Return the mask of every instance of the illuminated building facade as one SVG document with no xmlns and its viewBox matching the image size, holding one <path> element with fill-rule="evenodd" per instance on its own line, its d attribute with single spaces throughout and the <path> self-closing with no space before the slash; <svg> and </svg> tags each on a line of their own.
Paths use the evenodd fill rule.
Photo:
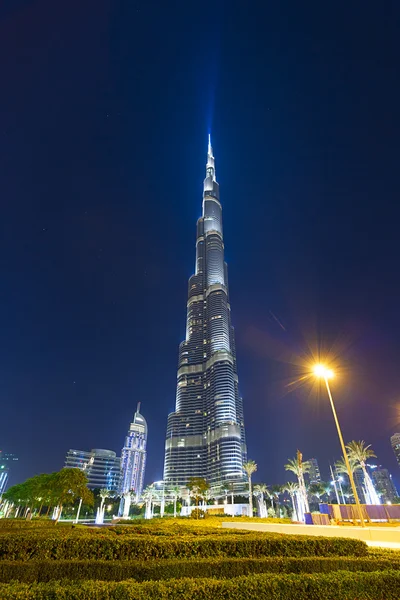
<svg viewBox="0 0 400 600">
<path fill-rule="evenodd" d="M 321 482 L 321 478 L 320 471 L 317 459 L 313 458 L 311 458 L 306 461 L 309 465 L 309 472 L 306 474 L 309 480 L 310 484 L 314 484 L 319 483 Z"/>
<path fill-rule="evenodd" d="M 7 453 L 0 451 L 0 495 L 5 491 L 9 481 L 10 469 L 15 465 L 18 460 L 17 456 L 13 454 Z"/>
<path fill-rule="evenodd" d="M 392 477 L 387 469 L 381 467 L 377 467 L 372 470 L 372 479 L 375 489 L 382 499 L 384 503 L 391 502 L 389 503 L 397 502 L 398 494 L 395 486 L 393 482 Z"/>
<path fill-rule="evenodd" d="M 146 450 L 148 429 L 146 421 L 140 413 L 140 403 L 138 403 L 137 409 L 125 440 L 121 455 L 121 478 L 120 491 L 121 495 L 129 493 L 138 501 L 142 492 L 144 480 L 146 461 Z"/>
<path fill-rule="evenodd" d="M 168 416 L 164 469 L 165 486 L 186 486 L 190 477 L 200 477 L 206 479 L 215 495 L 231 484 L 238 490 L 243 489 L 243 464 L 246 460 L 246 448 L 242 401 L 239 396 L 234 331 L 231 321 L 227 268 L 224 258 L 224 245 L 222 223 L 222 208 L 219 197 L 219 185 L 216 180 L 215 163 L 211 143 L 209 139 L 206 169 L 203 192 L 202 216 L 198 219 L 197 228 L 195 272 L 189 279 L 188 292 L 186 338 L 180 345 L 178 366 L 176 404 L 175 411 Z"/>
<path fill-rule="evenodd" d="M 394 433 L 396 434 L 392 435 L 390 439 L 392 448 L 396 458 L 398 464 L 400 467 L 400 433 Z"/>
<path fill-rule="evenodd" d="M 106 489 L 111 491 L 118 492 L 120 484 L 121 473 L 120 468 L 120 459 L 114 451 L 103 449 L 93 449 L 89 452 L 85 451 L 70 449 L 67 454 L 65 462 L 65 468 L 78 468 L 84 471 L 88 478 L 88 488 L 93 489 Z"/>
</svg>

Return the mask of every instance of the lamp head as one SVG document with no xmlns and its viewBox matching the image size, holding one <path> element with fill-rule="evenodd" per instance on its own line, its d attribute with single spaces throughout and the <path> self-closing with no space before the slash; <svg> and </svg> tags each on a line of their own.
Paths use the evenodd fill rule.
<svg viewBox="0 0 400 600">
<path fill-rule="evenodd" d="M 314 366 L 313 371 L 314 375 L 318 377 L 326 379 L 330 379 L 334 377 L 334 375 L 333 371 L 327 368 L 323 365 L 322 364 L 318 364 Z"/>
</svg>

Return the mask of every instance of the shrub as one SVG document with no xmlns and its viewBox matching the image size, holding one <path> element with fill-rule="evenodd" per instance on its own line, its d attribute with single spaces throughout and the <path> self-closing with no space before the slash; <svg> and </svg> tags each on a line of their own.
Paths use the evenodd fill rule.
<svg viewBox="0 0 400 600">
<path fill-rule="evenodd" d="M 59 534 L 42 536 L 28 532 L 22 533 L 17 532 L 12 535 L 0 535 L 0 559 L 17 560 L 46 559 L 85 559 L 124 560 L 156 558 L 186 558 L 228 556 L 232 557 L 271 556 L 328 556 L 333 555 L 364 556 L 368 553 L 366 543 L 355 539 L 314 537 L 263 533 L 239 535 L 233 533 L 227 535 L 181 536 L 176 535 L 167 537 L 147 536 L 120 536 L 105 534 L 90 535 L 83 533 L 76 536 L 69 534 L 63 536 Z"/>
<path fill-rule="evenodd" d="M 6 519 L 2 518 L 4 519 L 0 519 L 0 529 L 4 530 L 15 529 L 27 529 L 31 530 L 36 529 L 47 529 L 55 527 L 55 521 L 51 519 L 34 519 L 30 521 L 23 519 Z M 64 524 L 63 522 L 62 526 L 71 527 L 71 524 Z"/>
<path fill-rule="evenodd" d="M 197 507 L 198 508 L 193 509 L 190 516 L 193 519 L 203 519 L 208 517 L 209 516 L 207 512 Z"/>
<path fill-rule="evenodd" d="M 2 600 L 95 600 L 149 600 L 193 598 L 197 600 L 255 600 L 306 600 L 322 598 L 326 600 L 347 600 L 355 598 L 359 600 L 399 600 L 400 572 L 394 571 L 363 573 L 359 572 L 356 577 L 353 573 L 339 571 L 331 574 L 289 574 L 277 575 L 265 574 L 221 580 L 213 579 L 177 579 L 139 583 L 132 580 L 121 582 L 87 581 L 76 583 L 55 582 L 34 584 L 0 584 L 0 596 Z"/>
<path fill-rule="evenodd" d="M 397 560 L 367 558 L 335 557 L 308 557 L 296 558 L 292 557 L 254 558 L 229 558 L 186 560 L 177 560 L 119 561 L 63 560 L 27 561 L 0 561 L 0 582 L 8 583 L 14 580 L 27 583 L 40 582 L 48 582 L 52 580 L 87 580 L 120 581 L 132 578 L 138 581 L 159 580 L 184 577 L 199 578 L 211 577 L 221 579 L 261 573 L 327 573 L 340 570 L 355 572 L 365 572 L 395 570 L 400 570 L 400 554 Z"/>
</svg>

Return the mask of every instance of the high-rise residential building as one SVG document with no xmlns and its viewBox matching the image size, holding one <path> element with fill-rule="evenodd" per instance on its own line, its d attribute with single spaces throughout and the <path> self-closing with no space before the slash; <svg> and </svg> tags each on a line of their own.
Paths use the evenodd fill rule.
<svg viewBox="0 0 400 600">
<path fill-rule="evenodd" d="M 139 402 L 128 432 L 121 455 L 121 476 L 120 491 L 121 495 L 129 493 L 132 494 L 135 500 L 139 500 L 143 488 L 146 462 L 146 449 L 148 429 L 146 421 L 140 413 L 140 402 Z"/>
<path fill-rule="evenodd" d="M 317 459 L 313 458 L 311 458 L 306 461 L 309 465 L 309 470 L 307 474 L 309 481 L 311 484 L 320 483 L 321 481 L 321 477 L 318 463 Z"/>
<path fill-rule="evenodd" d="M 392 448 L 399 466 L 400 466 L 400 433 L 394 433 L 396 434 L 392 435 L 390 439 Z"/>
<path fill-rule="evenodd" d="M 165 485 L 186 486 L 190 477 L 198 477 L 206 479 L 215 494 L 222 493 L 222 489 L 231 484 L 239 490 L 244 486 L 243 464 L 246 460 L 246 447 L 242 400 L 239 396 L 234 330 L 231 324 L 231 311 L 228 288 L 227 266 L 224 260 L 224 245 L 222 223 L 222 212 L 212 147 L 209 138 L 206 169 L 203 191 L 202 215 L 197 222 L 195 273 L 189 279 L 188 291 L 186 337 L 180 345 L 177 381 L 176 408 L 168 417 L 164 469 Z"/>
<path fill-rule="evenodd" d="M 378 467 L 372 470 L 372 480 L 376 491 L 381 497 L 384 503 L 391 502 L 396 502 L 398 495 L 396 488 L 392 480 L 392 476 L 386 468 Z"/>
<path fill-rule="evenodd" d="M 356 469 L 353 473 L 353 477 L 360 503 L 365 504 L 367 503 L 367 500 L 365 492 L 365 483 L 363 471 L 360 469 Z"/>
<path fill-rule="evenodd" d="M 15 465 L 18 460 L 17 456 L 14 454 L 6 453 L 0 450 L 0 495 L 5 491 L 7 486 L 9 482 L 10 470 Z"/>
<path fill-rule="evenodd" d="M 78 468 L 84 471 L 88 478 L 88 488 L 93 489 L 106 489 L 111 491 L 118 492 L 120 485 L 121 472 L 120 467 L 120 459 L 114 451 L 103 449 L 92 449 L 90 452 L 86 451 L 70 449 L 67 454 L 65 464 L 65 468 Z"/>
</svg>

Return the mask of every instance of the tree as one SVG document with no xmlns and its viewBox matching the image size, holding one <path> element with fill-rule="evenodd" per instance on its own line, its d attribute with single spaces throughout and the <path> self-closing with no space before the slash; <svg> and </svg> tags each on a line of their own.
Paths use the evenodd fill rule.
<svg viewBox="0 0 400 600">
<path fill-rule="evenodd" d="M 264 484 L 255 484 L 253 490 L 253 492 L 257 500 L 258 506 L 258 510 L 259 516 L 263 518 L 267 516 L 267 513 L 265 501 L 265 495 L 268 494 L 268 487 Z"/>
<path fill-rule="evenodd" d="M 274 485 L 270 486 L 269 490 L 269 494 L 271 499 L 271 503 L 273 511 L 276 517 L 280 517 L 277 510 L 279 505 L 279 497 L 282 492 L 282 487 L 279 485 Z M 274 506 L 274 498 L 277 502 L 276 506 Z"/>
<path fill-rule="evenodd" d="M 30 495 L 29 486 L 26 482 L 12 486 L 3 494 L 3 498 L 15 507 L 15 517 L 17 517 L 19 512 L 19 508 L 27 506 L 30 499 Z"/>
<path fill-rule="evenodd" d="M 298 492 L 299 492 L 299 488 L 298 484 L 291 482 L 287 482 L 283 487 L 283 491 L 287 491 L 289 494 L 291 501 L 293 510 L 293 514 L 295 518 L 294 521 L 299 521 L 296 503 L 295 501 L 295 497 Z"/>
<path fill-rule="evenodd" d="M 173 486 L 169 489 L 169 493 L 172 497 L 173 498 L 173 502 L 174 518 L 176 518 L 177 514 L 177 501 L 180 496 L 181 490 L 179 486 Z"/>
<path fill-rule="evenodd" d="M 376 455 L 370 445 L 366 446 L 364 441 L 352 441 L 345 446 L 348 453 L 349 460 L 351 459 L 354 463 L 360 466 L 363 472 L 365 486 L 369 499 L 372 504 L 380 504 L 379 498 L 374 487 L 371 479 L 366 469 L 366 463 L 369 458 L 376 458 Z"/>
<path fill-rule="evenodd" d="M 322 484 L 320 483 L 311 483 L 309 487 L 309 491 L 310 495 L 314 496 L 319 500 L 325 494 L 325 490 Z"/>
<path fill-rule="evenodd" d="M 287 464 L 285 465 L 285 469 L 292 472 L 297 476 L 299 487 L 299 492 L 304 502 L 305 512 L 309 512 L 309 507 L 307 495 L 305 485 L 304 478 L 304 474 L 310 472 L 310 464 L 307 462 L 303 462 L 301 453 L 298 450 L 297 458 L 289 459 Z"/>
<path fill-rule="evenodd" d="M 332 491 L 332 485 L 330 482 L 326 482 L 322 481 L 319 485 L 320 485 L 322 490 L 325 496 L 326 494 L 327 500 L 329 502 Z"/>
<path fill-rule="evenodd" d="M 232 482 L 230 482 L 228 486 L 228 490 L 231 496 L 232 512 L 232 516 L 234 516 L 234 502 L 235 488 L 235 484 Z"/>
<path fill-rule="evenodd" d="M 99 492 L 99 496 L 101 500 L 100 505 L 97 512 L 96 519 L 96 523 L 99 524 L 103 524 L 104 520 L 104 507 L 105 501 L 107 498 L 114 497 L 114 493 L 106 488 L 102 488 Z"/>
<path fill-rule="evenodd" d="M 54 473 L 44 473 L 38 476 L 37 489 L 37 499 L 39 502 L 38 516 L 40 516 L 43 506 L 47 506 L 49 511 L 52 498 L 52 493 L 53 485 L 55 477 Z"/>
<path fill-rule="evenodd" d="M 346 474 L 348 477 L 349 475 L 346 463 L 344 457 L 341 457 L 335 464 L 335 468 L 337 473 L 340 474 Z M 362 468 L 361 467 L 352 457 L 348 456 L 349 463 L 352 474 L 357 470 Z"/>
<path fill-rule="evenodd" d="M 187 483 L 187 487 L 190 493 L 195 499 L 196 507 L 198 506 L 200 499 L 204 499 L 207 491 L 210 489 L 210 486 L 204 478 L 195 477 L 191 477 Z"/>
<path fill-rule="evenodd" d="M 146 506 L 145 513 L 145 518 L 150 520 L 153 516 L 153 508 L 154 502 L 158 497 L 158 492 L 156 489 L 154 484 L 150 484 L 144 489 L 142 493 L 142 498 L 144 501 Z"/>
<path fill-rule="evenodd" d="M 257 471 L 257 465 L 254 460 L 250 460 L 243 465 L 243 469 L 246 474 L 248 478 L 249 492 L 249 516 L 253 518 L 253 509 L 252 486 L 252 474 Z"/>
<path fill-rule="evenodd" d="M 93 493 L 87 488 L 88 479 L 85 473 L 81 470 L 77 468 L 65 468 L 55 474 L 54 481 L 54 495 L 56 499 L 58 507 L 56 519 L 57 524 L 61 515 L 63 506 L 73 504 L 76 499 L 82 498 L 83 502 L 88 505 L 92 505 L 94 501 Z"/>
</svg>

